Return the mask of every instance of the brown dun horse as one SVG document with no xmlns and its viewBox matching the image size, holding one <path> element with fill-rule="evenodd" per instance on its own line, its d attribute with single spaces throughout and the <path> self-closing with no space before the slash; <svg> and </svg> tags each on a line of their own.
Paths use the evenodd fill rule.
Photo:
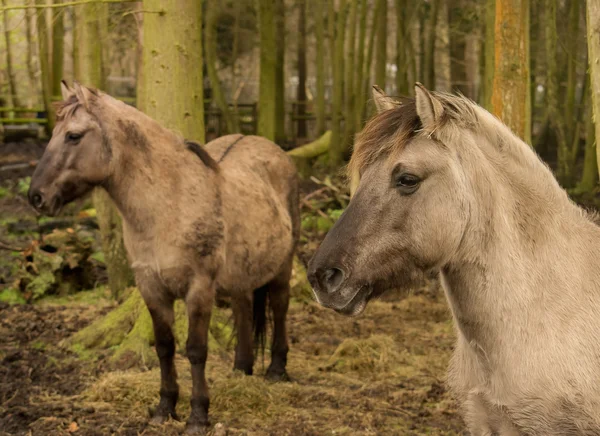
<svg viewBox="0 0 600 436">
<path fill-rule="evenodd" d="M 353 196 L 346 211 L 329 233 L 308 266 L 309 279 L 321 304 L 348 315 L 361 314 L 369 300 L 389 289 L 411 287 L 426 271 L 438 271 L 453 315 L 458 340 L 451 363 L 448 384 L 461 403 L 467 426 L 472 436 L 517 436 L 600 435 L 600 230 L 593 218 L 572 202 L 534 151 L 487 111 L 463 97 L 430 92 L 417 83 L 415 100 L 394 101 L 376 88 L 373 95 L 379 113 L 370 120 L 357 139 L 349 167 Z"/>
<path fill-rule="evenodd" d="M 152 317 L 161 373 L 160 401 L 151 420 L 161 422 L 175 414 L 178 391 L 174 362 L 175 344 L 172 328 L 174 320 L 173 303 L 176 298 L 185 299 L 189 320 L 187 355 L 191 364 L 193 387 L 191 401 L 192 410 L 186 427 L 189 432 L 202 431 L 208 424 L 209 395 L 205 374 L 209 321 L 216 292 L 231 297 L 237 335 L 234 368 L 252 375 L 255 339 L 265 336 L 267 300 L 272 311 L 274 325 L 271 362 L 266 374 L 269 379 L 285 380 L 288 343 L 285 324 L 289 301 L 289 284 L 293 255 L 299 232 L 297 175 L 293 164 L 280 148 L 267 139 L 253 136 L 231 135 L 214 140 L 204 147 L 183 139 L 134 108 L 98 91 L 77 84 L 71 89 L 63 82 L 63 102 L 58 105 L 56 128 L 32 179 L 28 198 L 36 209 L 51 215 L 57 214 L 65 204 L 98 187 L 105 189 L 116 204 L 123 218 L 124 240 L 138 286 Z"/>
</svg>

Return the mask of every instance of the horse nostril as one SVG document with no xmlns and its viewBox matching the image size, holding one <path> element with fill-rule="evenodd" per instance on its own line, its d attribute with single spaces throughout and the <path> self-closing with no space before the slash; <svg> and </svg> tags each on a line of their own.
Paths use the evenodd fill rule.
<svg viewBox="0 0 600 436">
<path fill-rule="evenodd" d="M 328 268 L 322 273 L 321 278 L 322 286 L 327 292 L 331 293 L 336 291 L 343 281 L 345 274 L 341 269 L 337 268 Z"/>
<path fill-rule="evenodd" d="M 37 209 L 41 208 L 43 204 L 43 199 L 41 194 L 39 193 L 35 193 L 31 195 L 30 199 L 30 203 Z"/>
</svg>

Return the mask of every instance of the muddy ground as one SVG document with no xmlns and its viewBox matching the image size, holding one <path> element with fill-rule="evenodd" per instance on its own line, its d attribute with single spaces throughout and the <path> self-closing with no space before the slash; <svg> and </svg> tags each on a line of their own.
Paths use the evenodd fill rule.
<svg viewBox="0 0 600 436">
<path fill-rule="evenodd" d="M 254 377 L 232 373 L 233 359 L 232 345 L 209 352 L 208 375 L 211 391 L 211 421 L 231 435 L 376 435 L 465 435 L 456 405 L 444 388 L 445 372 L 455 339 L 450 315 L 437 281 L 433 279 L 409 294 L 389 296 L 383 300 L 371 303 L 364 314 L 357 318 L 344 318 L 304 298 L 297 298 L 292 302 L 288 319 L 291 344 L 288 369 L 293 381 L 288 383 L 269 383 L 262 378 L 268 359 L 268 353 L 256 363 Z M 0 435 L 177 435 L 184 429 L 184 422 L 171 421 L 161 426 L 148 425 L 148 410 L 157 402 L 160 376 L 158 368 L 143 363 L 127 370 L 117 370 L 108 363 L 110 350 L 92 354 L 77 355 L 60 344 L 63 340 L 115 307 L 100 279 L 96 289 L 68 296 L 44 298 L 34 304 L 0 304 Z M 0 199 L 0 239 L 16 246 L 40 237 L 36 231 L 12 233 L 7 230 L 9 224 L 19 221 L 35 222 L 35 218 L 19 191 L 19 181 L 30 169 L 8 177 L 0 176 L 0 184 L 11 193 Z M 178 413 L 184 419 L 188 416 L 191 381 L 187 359 L 181 354 L 176 355 L 181 391 Z M 32 144 L 1 149 L 0 162 L 29 161 L 39 158 L 40 144 Z M 10 285 L 16 256 L 8 250 L 0 250 L 0 291 Z M 318 243 L 315 232 L 305 232 L 300 257 L 305 262 Z M 304 195 L 323 186 L 305 183 Z"/>
</svg>

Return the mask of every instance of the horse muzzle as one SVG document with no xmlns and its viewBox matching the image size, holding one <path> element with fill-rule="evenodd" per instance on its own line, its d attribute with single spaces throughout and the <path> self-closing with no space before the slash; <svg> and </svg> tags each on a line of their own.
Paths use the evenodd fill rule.
<svg viewBox="0 0 600 436">
<path fill-rule="evenodd" d="M 41 190 L 29 188 L 28 197 L 29 202 L 34 209 L 38 212 L 50 216 L 55 216 L 59 213 L 62 208 L 63 202 L 60 195 L 55 195 L 51 197 L 44 194 Z"/>
<path fill-rule="evenodd" d="M 314 269 L 309 267 L 308 275 L 308 279 L 313 289 L 313 292 L 318 303 L 327 308 L 332 309 L 341 314 L 352 316 L 358 315 L 363 312 L 366 307 L 370 294 L 370 290 L 362 286 L 352 286 L 347 283 L 348 274 L 340 268 L 335 267 Z"/>
</svg>

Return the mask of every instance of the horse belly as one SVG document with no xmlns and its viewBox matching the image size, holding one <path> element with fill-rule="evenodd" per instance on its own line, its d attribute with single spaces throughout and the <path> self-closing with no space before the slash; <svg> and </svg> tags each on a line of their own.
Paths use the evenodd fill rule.
<svg viewBox="0 0 600 436">
<path fill-rule="evenodd" d="M 220 274 L 219 284 L 225 288 L 234 290 L 239 289 L 256 289 L 273 279 L 279 272 L 284 264 L 289 261 L 294 245 L 291 219 L 285 206 L 271 199 L 262 202 L 257 200 L 256 207 L 239 213 L 236 219 L 231 219 L 228 223 L 225 263 Z"/>
</svg>

